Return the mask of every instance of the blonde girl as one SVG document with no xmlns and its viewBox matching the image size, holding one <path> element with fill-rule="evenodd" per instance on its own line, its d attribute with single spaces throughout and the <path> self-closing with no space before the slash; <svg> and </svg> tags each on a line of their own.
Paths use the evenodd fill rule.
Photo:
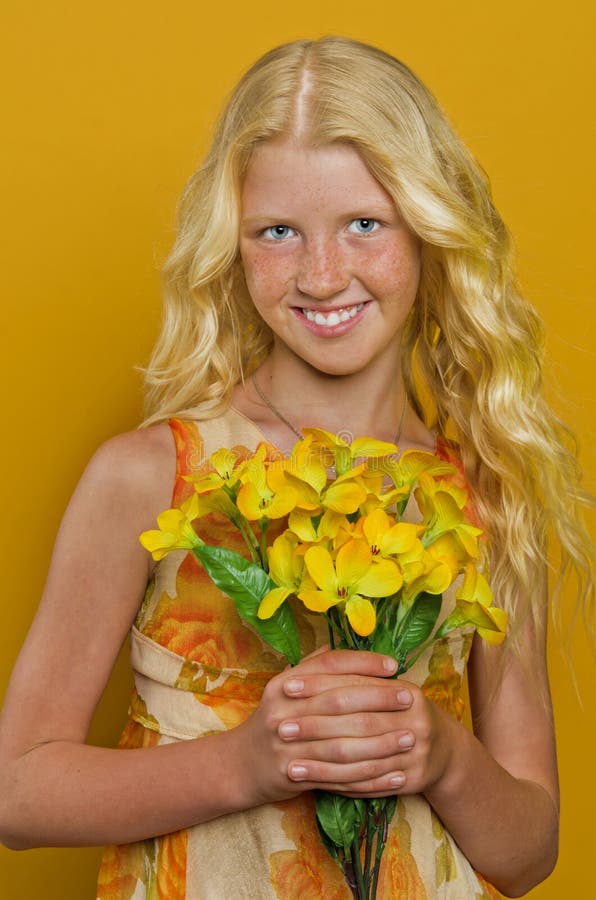
<svg viewBox="0 0 596 900">
<path fill-rule="evenodd" d="M 547 531 L 556 536 L 564 565 L 578 573 L 582 603 L 589 599 L 589 548 L 578 513 L 581 495 L 565 432 L 541 397 L 540 327 L 534 312 L 516 292 L 508 235 L 493 205 L 485 177 L 446 121 L 429 92 L 405 66 L 378 49 L 340 38 L 292 43 L 267 53 L 241 80 L 221 117 L 210 153 L 183 193 L 176 243 L 164 271 L 164 326 L 147 373 L 147 427 L 114 439 L 98 450 L 77 488 L 60 529 L 44 596 L 13 675 L 0 729 L 0 837 L 9 846 L 108 844 L 99 878 L 98 898 L 350 897 L 342 873 L 321 847 L 314 824 L 312 790 L 318 787 L 356 797 L 399 795 L 379 879 L 379 898 L 520 896 L 548 875 L 557 856 L 558 794 L 554 739 L 545 660 Z M 510 636 L 502 649 L 487 649 L 462 633 L 429 652 L 397 683 L 394 661 L 378 654 L 327 650 L 315 616 L 299 621 L 306 658 L 291 671 L 243 623 L 190 557 L 178 551 L 155 566 L 137 541 L 159 512 L 189 495 L 188 476 L 204 471 L 209 453 L 221 446 L 288 451 L 305 425 L 426 449 L 458 464 L 490 542 L 490 573 L 495 598 L 512 616 Z M 87 746 L 87 728 L 122 642 L 130 630 L 135 684 L 130 719 L 117 750 Z M 461 725 L 461 684 L 467 663 L 475 733 Z M 206 536 L 233 545 L 226 524 L 215 513 L 204 522 Z"/>
</svg>

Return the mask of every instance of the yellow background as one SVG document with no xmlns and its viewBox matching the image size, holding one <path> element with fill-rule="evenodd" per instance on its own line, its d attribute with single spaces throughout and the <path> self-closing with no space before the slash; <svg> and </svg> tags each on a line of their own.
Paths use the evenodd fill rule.
<svg viewBox="0 0 596 900">
<path fill-rule="evenodd" d="M 204 4 L 197 0 L 105 0 L 101 3 L 4 1 L 2 67 L 4 136 L 0 144 L 2 185 L 3 303 L 1 353 L 3 396 L 3 586 L 1 599 L 0 680 L 3 689 L 40 594 L 56 527 L 73 486 L 93 448 L 112 433 L 133 427 L 140 416 L 140 380 L 133 367 L 146 360 L 159 320 L 158 264 L 171 241 L 174 204 L 185 179 L 201 157 L 215 110 L 245 67 L 271 45 L 299 37 L 338 33 L 376 43 L 405 60 L 430 85 L 492 178 L 496 200 L 518 241 L 522 287 L 543 314 L 549 333 L 547 373 L 560 387 L 554 404 L 579 433 L 587 485 L 594 490 L 593 286 L 596 281 L 593 222 L 595 137 L 592 101 L 595 72 L 593 4 L 572 2 L 563 5 L 519 0 L 408 3 L 316 0 Z M 591 685 L 595 670 L 586 641 L 580 635 L 573 648 L 584 704 L 581 708 L 552 638 L 552 679 L 557 718 L 563 798 L 561 858 L 554 876 L 530 895 L 537 899 L 586 897 L 594 860 L 592 810 L 596 708 Z M 9 900 L 92 898 L 99 850 L 42 850 L 15 854 L 0 848 L 0 893 Z M 97 715 L 92 739 L 110 744 L 116 739 L 125 712 L 128 683 L 123 659 Z"/>
</svg>

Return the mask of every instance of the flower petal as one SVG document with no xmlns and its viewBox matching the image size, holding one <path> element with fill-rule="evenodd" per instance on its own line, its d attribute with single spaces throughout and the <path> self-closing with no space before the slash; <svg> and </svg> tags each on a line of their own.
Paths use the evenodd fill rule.
<svg viewBox="0 0 596 900">
<path fill-rule="evenodd" d="M 261 505 L 261 496 L 254 483 L 249 482 L 242 485 L 238 493 L 236 501 L 238 508 L 243 516 L 250 521 L 254 521 L 264 517 L 265 514 Z"/>
<path fill-rule="evenodd" d="M 269 564 L 270 576 L 275 581 L 278 586 L 291 586 L 294 582 L 294 565 L 293 561 L 294 553 L 297 543 L 297 539 L 287 531 L 275 539 L 272 546 L 267 549 Z"/>
<path fill-rule="evenodd" d="M 270 618 L 293 591 L 291 587 L 277 587 L 268 592 L 262 600 L 259 606 L 257 614 L 258 618 L 262 619 L 266 619 Z"/>
<path fill-rule="evenodd" d="M 482 627 L 477 628 L 479 635 L 490 644 L 495 645 L 502 643 L 505 638 L 508 622 L 508 616 L 505 611 L 497 607 L 493 606 L 486 610 L 490 615 L 494 622 L 496 628 L 489 629 Z"/>
<path fill-rule="evenodd" d="M 337 512 L 344 514 L 350 514 L 356 512 L 360 504 L 366 500 L 367 492 L 362 486 L 355 482 L 345 482 L 341 483 L 333 482 L 324 493 L 322 500 L 324 506 Z"/>
<path fill-rule="evenodd" d="M 356 633 L 364 637 L 369 635 L 374 631 L 376 623 L 376 613 L 375 608 L 369 599 L 358 595 L 354 595 L 347 600 L 345 606 L 345 611 L 351 626 Z"/>
<path fill-rule="evenodd" d="M 307 590 L 299 591 L 298 597 L 308 609 L 318 612 L 325 612 L 331 607 L 337 604 L 340 600 L 336 593 L 325 591 Z"/>
<path fill-rule="evenodd" d="M 364 436 L 355 439 L 351 445 L 352 458 L 360 458 L 364 457 L 373 458 L 391 456 L 399 450 L 395 444 L 374 439 L 374 438 Z"/>
<path fill-rule="evenodd" d="M 357 582 L 357 591 L 369 597 L 385 597 L 390 596 L 398 591 L 401 587 L 403 583 L 403 577 L 401 572 L 397 565 L 392 561 L 383 559 L 372 565 L 366 573 Z"/>
<path fill-rule="evenodd" d="M 367 540 L 372 549 L 374 547 L 380 548 L 384 537 L 392 526 L 393 522 L 382 508 L 377 508 L 362 519 L 362 529 Z"/>
<path fill-rule="evenodd" d="M 355 586 L 371 567 L 373 563 L 372 555 L 368 544 L 362 540 L 351 540 L 341 546 L 337 554 L 336 561 L 337 583 L 343 587 Z"/>
<path fill-rule="evenodd" d="M 335 593 L 337 588 L 337 579 L 332 558 L 328 551 L 322 547 L 315 546 L 308 549 L 305 554 L 305 563 L 309 573 L 319 588 L 330 591 Z"/>
</svg>

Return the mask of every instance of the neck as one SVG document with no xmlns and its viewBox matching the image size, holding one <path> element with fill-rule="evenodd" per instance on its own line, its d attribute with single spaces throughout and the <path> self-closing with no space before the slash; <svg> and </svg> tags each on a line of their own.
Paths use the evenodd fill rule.
<svg viewBox="0 0 596 900">
<path fill-rule="evenodd" d="M 370 365 L 365 371 L 343 376 L 331 376 L 305 365 L 302 360 L 290 361 L 285 357 L 281 366 L 273 352 L 256 373 L 260 389 L 273 406 L 296 429 L 309 426 L 321 427 L 329 431 L 371 436 L 390 441 L 394 440 L 404 407 L 405 391 L 398 361 L 393 367 Z"/>
</svg>

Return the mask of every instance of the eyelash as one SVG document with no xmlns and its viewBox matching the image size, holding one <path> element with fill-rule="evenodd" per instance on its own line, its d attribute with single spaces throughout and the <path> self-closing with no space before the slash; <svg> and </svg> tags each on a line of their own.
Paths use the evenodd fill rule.
<svg viewBox="0 0 596 900">
<path fill-rule="evenodd" d="M 272 233 L 277 229 L 286 229 L 286 230 L 294 233 L 294 229 L 291 228 L 282 224 L 277 224 L 264 229 L 262 233 L 264 237 L 271 239 L 273 241 L 280 241 L 286 239 L 289 235 L 280 236 L 276 236 Z"/>
<path fill-rule="evenodd" d="M 360 217 L 353 220 L 350 224 L 349 228 L 356 223 L 360 223 L 364 222 L 372 224 L 376 227 L 372 231 L 368 232 L 361 232 L 357 231 L 356 234 L 366 235 L 371 234 L 378 230 L 378 228 L 380 225 L 379 221 L 373 218 L 365 217 Z"/>
<path fill-rule="evenodd" d="M 275 242 L 280 242 L 295 234 L 294 229 L 280 223 L 263 230 L 262 235 L 267 238 Z M 351 221 L 347 229 L 351 229 L 355 223 L 369 223 L 375 226 L 372 231 L 351 231 L 364 237 L 377 231 L 380 226 L 380 222 L 374 218 L 364 217 L 359 217 Z M 293 234 L 275 235 L 274 233 L 276 229 L 283 229 Z"/>
</svg>

